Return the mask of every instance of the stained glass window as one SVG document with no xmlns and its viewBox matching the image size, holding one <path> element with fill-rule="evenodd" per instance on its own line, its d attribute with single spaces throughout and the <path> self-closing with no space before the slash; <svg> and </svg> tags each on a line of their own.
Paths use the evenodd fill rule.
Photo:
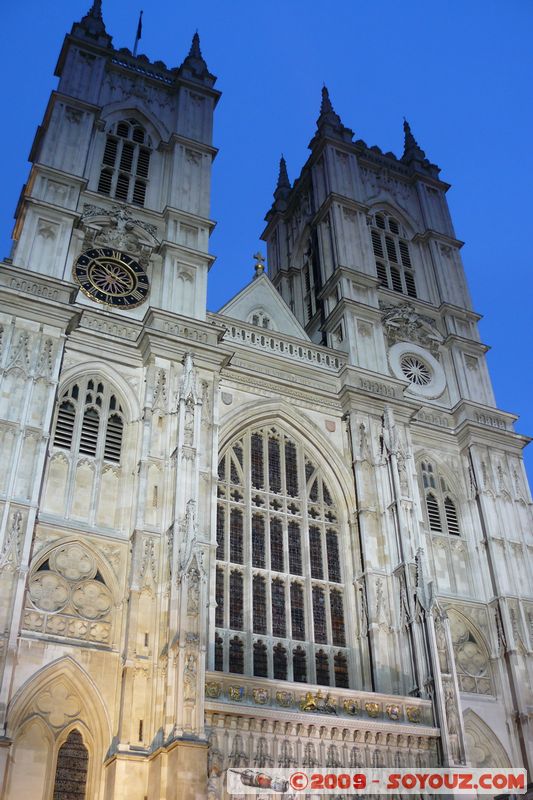
<svg viewBox="0 0 533 800">
<path fill-rule="evenodd" d="M 281 490 L 281 477 L 280 454 L 280 450 L 279 441 L 275 438 L 269 437 L 268 442 L 269 475 L 269 488 L 271 492 L 279 493 Z"/>
<path fill-rule="evenodd" d="M 225 560 L 224 539 L 225 508 L 222 505 L 218 505 L 217 510 L 217 549 L 216 556 L 218 560 Z"/>
<path fill-rule="evenodd" d="M 325 604 L 324 589 L 314 586 L 312 590 L 313 606 L 314 638 L 314 642 L 327 643 L 327 634 L 326 619 Z"/>
<path fill-rule="evenodd" d="M 244 650 L 242 641 L 236 636 L 230 640 L 229 647 L 229 672 L 233 673 L 244 674 Z"/>
<path fill-rule="evenodd" d="M 275 571 L 284 572 L 283 544 L 282 523 L 280 518 L 275 517 L 270 519 L 270 539 L 271 561 L 271 569 Z"/>
<path fill-rule="evenodd" d="M 267 648 L 263 641 L 259 640 L 254 643 L 253 648 L 253 666 L 254 676 L 261 677 L 268 677 L 268 669 Z"/>
<path fill-rule="evenodd" d="M 341 582 L 340 571 L 340 566 L 338 544 L 337 534 L 333 529 L 328 529 L 326 533 L 327 558 L 328 566 L 328 580 L 334 582 Z"/>
<path fill-rule="evenodd" d="M 293 650 L 293 680 L 296 682 L 306 682 L 307 680 L 306 652 L 300 645 Z"/>
<path fill-rule="evenodd" d="M 81 735 L 77 730 L 73 730 L 59 749 L 57 760 L 53 796 L 53 800 L 86 800 L 86 787 L 88 768 L 88 752 Z"/>
<path fill-rule="evenodd" d="M 216 572 L 216 601 L 217 605 L 215 613 L 215 625 L 219 627 L 224 627 L 224 572 L 222 568 L 217 567 Z"/>
<path fill-rule="evenodd" d="M 273 647 L 273 675 L 274 679 L 283 680 L 287 680 L 287 650 L 279 643 Z"/>
<path fill-rule="evenodd" d="M 329 659 L 327 654 L 321 649 L 315 654 L 316 676 L 316 683 L 320 685 L 330 685 L 329 666 Z"/>
<path fill-rule="evenodd" d="M 263 516 L 259 514 L 254 514 L 252 517 L 252 564 L 254 567 L 263 568 L 265 567 L 265 520 Z"/>
<path fill-rule="evenodd" d="M 345 631 L 344 622 L 343 601 L 341 593 L 335 589 L 330 592 L 331 620 L 333 639 L 333 644 L 339 646 L 345 646 Z"/>
<path fill-rule="evenodd" d="M 266 633 L 267 626 L 266 609 L 266 594 L 265 579 L 261 576 L 255 575 L 253 578 L 253 630 L 257 633 Z"/>
<path fill-rule="evenodd" d="M 339 688 L 349 688 L 348 668 L 346 655 L 340 652 L 335 654 L 334 658 L 335 680 L 335 686 Z"/>
<path fill-rule="evenodd" d="M 285 460 L 286 486 L 287 496 L 294 497 L 298 496 L 298 481 L 297 458 L 297 453 L 295 444 L 291 441 L 287 440 L 285 442 Z"/>
<path fill-rule="evenodd" d="M 290 594 L 291 598 L 291 610 L 292 632 L 292 639 L 305 640 L 305 624 L 304 603 L 303 590 L 301 584 L 294 582 L 291 586 Z"/>
<path fill-rule="evenodd" d="M 323 578 L 323 571 L 322 554 L 320 528 L 314 526 L 309 526 L 309 541 L 311 565 L 311 574 L 312 578 L 321 579 Z"/>
<path fill-rule="evenodd" d="M 321 468 L 302 446 L 279 427 L 269 424 L 243 433 L 221 453 L 218 488 L 217 545 L 216 600 L 215 622 L 220 639 L 215 642 L 215 664 L 231 663 L 233 671 L 248 669 L 250 674 L 282 680 L 292 676 L 298 681 L 316 680 L 322 685 L 348 685 L 347 655 L 339 651 L 346 643 L 343 601 L 341 559 L 342 514 L 335 504 L 335 497 L 325 480 Z M 223 635 L 225 625 L 232 631 L 231 636 Z M 228 575 L 227 559 L 234 565 Z M 242 638 L 235 637 L 234 632 L 243 630 Z M 316 648 L 306 639 L 312 635 Z M 313 658 L 308 667 L 306 657 Z"/>
<path fill-rule="evenodd" d="M 274 579 L 271 584 L 272 600 L 272 632 L 274 636 L 285 637 L 286 633 L 285 595 L 285 589 L 283 581 L 279 579 Z"/>
<path fill-rule="evenodd" d="M 297 522 L 289 521 L 288 526 L 288 538 L 289 560 L 289 570 L 291 574 L 302 575 L 302 562 L 301 543 L 300 526 Z"/>
<path fill-rule="evenodd" d="M 261 490 L 264 486 L 264 476 L 263 453 L 263 437 L 258 432 L 251 435 L 251 476 L 252 486 Z"/>
<path fill-rule="evenodd" d="M 219 634 L 215 634 L 215 642 L 214 665 L 214 669 L 217 671 L 223 671 L 223 639 Z"/>
<path fill-rule="evenodd" d="M 236 630 L 243 630 L 243 577 L 241 573 L 237 571 L 232 571 L 230 575 L 230 590 L 229 594 L 230 608 L 230 628 Z"/>
<path fill-rule="evenodd" d="M 243 515 L 241 509 L 232 508 L 230 515 L 230 561 L 242 564 L 243 562 Z"/>
</svg>

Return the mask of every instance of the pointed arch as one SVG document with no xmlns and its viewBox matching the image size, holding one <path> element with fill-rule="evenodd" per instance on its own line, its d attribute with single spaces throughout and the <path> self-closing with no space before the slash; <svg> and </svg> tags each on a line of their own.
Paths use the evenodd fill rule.
<svg viewBox="0 0 533 800">
<path fill-rule="evenodd" d="M 131 98 L 126 99 L 109 104 L 104 107 L 102 111 L 102 118 L 105 124 L 105 131 L 107 132 L 112 128 L 114 124 L 126 118 L 133 118 L 138 120 L 146 129 L 152 138 L 153 142 L 153 148 L 156 149 L 160 141 L 167 141 L 170 137 L 170 132 L 164 122 L 153 114 L 145 104 L 138 98 L 133 106 Z"/>
<path fill-rule="evenodd" d="M 346 661 L 355 643 L 351 638 L 352 596 L 347 589 L 352 575 L 349 527 L 355 499 L 349 476 L 337 453 L 319 429 L 301 413 L 297 415 L 286 402 L 269 400 L 242 407 L 227 417 L 221 432 L 218 469 L 219 492 L 217 510 L 216 590 L 216 602 L 220 612 L 216 617 L 215 642 L 242 630 L 246 646 L 242 668 L 247 675 L 254 670 L 268 671 L 265 677 L 273 677 L 274 656 L 279 654 L 278 645 L 293 656 L 288 662 L 288 679 L 314 682 L 317 675 L 323 685 L 335 685 L 335 653 L 343 647 Z M 229 647 L 230 664 L 234 662 L 231 643 Z M 294 651 L 294 640 L 301 642 Z M 265 645 L 268 655 L 263 659 Z"/>
<path fill-rule="evenodd" d="M 447 609 L 450 625 L 450 629 L 459 685 L 462 692 L 475 693 L 485 695 L 494 695 L 495 691 L 490 658 L 490 650 L 482 631 L 469 618 L 458 609 L 454 607 Z"/>
<path fill-rule="evenodd" d="M 18 742 L 22 741 L 28 726 L 34 726 L 41 732 L 45 742 L 54 741 L 53 751 L 46 746 L 38 754 L 46 759 L 46 785 L 41 797 L 49 797 L 53 786 L 58 748 L 75 728 L 80 732 L 89 753 L 89 764 L 86 797 L 96 797 L 102 779 L 101 765 L 111 742 L 111 724 L 100 691 L 85 670 L 68 656 L 57 660 L 38 671 L 21 686 L 10 701 L 7 713 L 7 734 L 14 742 L 15 753 Z M 8 776 L 8 786 L 14 780 L 20 780 L 14 772 Z M 8 793 L 7 800 L 15 800 L 15 795 Z"/>
<path fill-rule="evenodd" d="M 93 360 L 80 363 L 66 369 L 62 372 L 60 384 L 58 390 L 58 397 L 62 397 L 67 388 L 79 378 L 91 375 L 95 378 L 101 378 L 107 383 L 112 386 L 123 402 L 127 421 L 131 422 L 139 419 L 141 414 L 139 399 L 126 379 L 117 371 L 113 369 L 107 364 L 98 360 Z"/>
<path fill-rule="evenodd" d="M 339 506 L 350 511 L 354 510 L 354 492 L 352 475 L 341 459 L 338 452 L 312 419 L 303 412 L 297 411 L 284 400 L 268 400 L 258 402 L 251 402 L 234 409 L 222 418 L 219 441 L 219 455 L 223 454 L 231 442 L 250 426 L 259 427 L 270 424 L 282 426 L 288 435 L 297 436 L 314 459 L 323 470 L 332 491 L 336 493 Z"/>
<path fill-rule="evenodd" d="M 463 714 L 468 762 L 477 768 L 490 768 L 503 769 L 512 767 L 511 761 L 504 746 L 494 732 L 483 720 L 479 715 L 468 707 Z"/>
<path fill-rule="evenodd" d="M 418 231 L 417 225 L 414 219 L 404 208 L 394 204 L 386 199 L 379 199 L 370 206 L 368 212 L 371 216 L 381 212 L 388 216 L 399 219 L 404 227 L 409 239 L 412 239 Z"/>
</svg>

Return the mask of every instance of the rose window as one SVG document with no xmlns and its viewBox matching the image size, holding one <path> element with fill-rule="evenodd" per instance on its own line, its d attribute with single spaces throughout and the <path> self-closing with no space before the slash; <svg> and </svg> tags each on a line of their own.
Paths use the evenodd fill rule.
<svg viewBox="0 0 533 800">
<path fill-rule="evenodd" d="M 430 369 L 421 359 L 414 355 L 410 354 L 406 354 L 401 358 L 400 365 L 403 373 L 410 383 L 420 386 L 427 386 L 431 381 L 432 377 L 432 373 Z"/>
</svg>

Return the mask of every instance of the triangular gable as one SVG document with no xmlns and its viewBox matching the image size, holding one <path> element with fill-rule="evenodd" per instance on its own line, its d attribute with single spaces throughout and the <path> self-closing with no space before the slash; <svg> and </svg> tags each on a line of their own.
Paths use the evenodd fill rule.
<svg viewBox="0 0 533 800">
<path fill-rule="evenodd" d="M 253 315 L 262 312 L 272 321 L 271 329 L 292 336 L 309 341 L 309 337 L 288 306 L 275 289 L 266 275 L 262 274 L 254 279 L 220 309 L 218 313 L 245 322 L 252 323 Z"/>
</svg>

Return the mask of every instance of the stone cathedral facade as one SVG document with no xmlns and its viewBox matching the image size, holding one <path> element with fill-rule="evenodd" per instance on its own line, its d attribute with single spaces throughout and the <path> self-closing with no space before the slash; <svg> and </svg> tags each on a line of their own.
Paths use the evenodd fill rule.
<svg viewBox="0 0 533 800">
<path fill-rule="evenodd" d="M 213 113 L 219 97 L 196 37 L 179 69 L 115 48 L 96 2 L 63 42 L 53 91 L 30 153 L 31 171 L 17 207 L 13 251 L 0 268 L 0 632 L 1 795 L 8 800 L 208 800 L 224 799 L 227 767 L 475 765 L 533 767 L 533 534 L 530 497 L 520 452 L 528 440 L 513 430 L 514 416 L 497 409 L 473 310 L 438 168 L 428 161 L 405 122 L 405 151 L 400 159 L 356 139 L 335 112 L 325 88 L 307 163 L 292 186 L 283 160 L 263 236 L 268 252 L 268 278 L 259 256 L 252 281 L 216 314 L 206 310 L 206 281 L 213 258 L 209 253 Z"/>
</svg>

